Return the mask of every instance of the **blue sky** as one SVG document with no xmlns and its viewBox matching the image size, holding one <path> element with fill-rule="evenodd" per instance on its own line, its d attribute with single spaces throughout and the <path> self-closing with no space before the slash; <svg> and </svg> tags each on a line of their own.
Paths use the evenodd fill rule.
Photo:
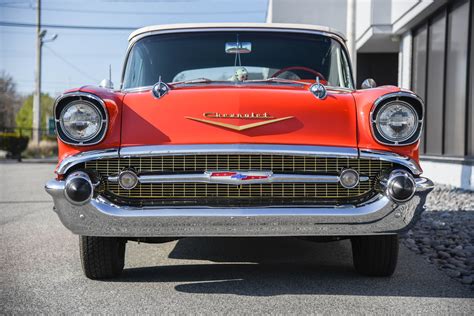
<svg viewBox="0 0 474 316">
<path fill-rule="evenodd" d="M 134 28 L 157 24 L 211 22 L 265 22 L 267 6 L 267 0 L 147 0 L 137 1 L 115 0 L 72 1 L 42 0 L 42 24 L 58 25 L 95 26 L 129 27 Z M 108 76 L 108 66 L 112 64 L 112 80 L 118 88 L 128 37 L 131 31 L 115 30 L 96 30 L 48 28 L 47 38 L 58 33 L 58 38 L 53 42 L 45 44 L 43 50 L 43 63 L 42 90 L 55 96 L 67 89 L 87 84 L 96 84 L 102 79 Z M 22 27 L 0 26 L 0 71 L 5 71 L 12 76 L 17 84 L 18 91 L 23 94 L 30 94 L 34 89 L 35 45 L 35 27 Z M 0 22 L 36 23 L 36 0 L 0 0 Z"/>
</svg>

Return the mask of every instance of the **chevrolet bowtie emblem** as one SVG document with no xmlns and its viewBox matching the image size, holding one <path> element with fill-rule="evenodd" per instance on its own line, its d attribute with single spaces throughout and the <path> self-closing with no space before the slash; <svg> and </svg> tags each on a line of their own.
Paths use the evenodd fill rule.
<svg viewBox="0 0 474 316">
<path fill-rule="evenodd" d="M 241 115 L 236 115 L 232 114 L 232 116 L 215 116 L 213 117 L 226 118 L 235 118 L 258 119 L 267 119 L 266 121 L 257 122 L 239 126 L 227 123 L 218 122 L 205 119 L 196 118 L 192 117 L 185 117 L 185 118 L 199 122 L 226 128 L 237 131 L 242 131 L 253 128 L 282 121 L 287 120 L 293 118 L 293 116 L 291 116 L 280 118 L 269 119 L 272 116 L 268 116 L 266 112 L 265 115 L 255 115 L 253 112 L 251 116 Z M 208 113 L 205 113 L 204 117 L 209 117 Z"/>
</svg>

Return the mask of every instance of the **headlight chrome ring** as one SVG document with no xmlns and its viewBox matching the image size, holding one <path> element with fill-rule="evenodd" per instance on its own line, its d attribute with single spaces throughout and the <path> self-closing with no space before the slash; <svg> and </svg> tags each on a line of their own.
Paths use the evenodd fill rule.
<svg viewBox="0 0 474 316">
<path fill-rule="evenodd" d="M 370 124 L 372 133 L 375 139 L 380 143 L 384 145 L 395 146 L 404 146 L 412 144 L 418 141 L 421 136 L 421 132 L 423 123 L 423 101 L 417 96 L 409 92 L 399 91 L 401 92 L 392 93 L 385 95 L 376 100 L 370 114 Z"/>
<path fill-rule="evenodd" d="M 57 134 L 61 141 L 67 144 L 78 146 L 90 146 L 99 143 L 104 139 L 108 126 L 108 114 L 104 101 L 95 95 L 83 92 L 74 92 L 64 94 L 57 98 L 55 103 L 54 110 Z M 83 133 L 83 137 L 79 134 Z"/>
</svg>

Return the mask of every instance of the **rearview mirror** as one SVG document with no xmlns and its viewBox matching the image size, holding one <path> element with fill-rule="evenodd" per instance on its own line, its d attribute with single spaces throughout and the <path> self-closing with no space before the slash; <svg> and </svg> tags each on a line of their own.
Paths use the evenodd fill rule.
<svg viewBox="0 0 474 316">
<path fill-rule="evenodd" d="M 228 54 L 238 54 L 236 53 L 243 54 L 250 53 L 252 49 L 251 44 L 251 42 L 227 42 L 225 46 L 225 52 Z"/>
</svg>

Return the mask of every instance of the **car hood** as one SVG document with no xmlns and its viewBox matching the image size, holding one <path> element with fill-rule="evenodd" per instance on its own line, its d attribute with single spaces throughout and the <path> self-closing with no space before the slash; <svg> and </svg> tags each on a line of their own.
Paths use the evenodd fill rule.
<svg viewBox="0 0 474 316">
<path fill-rule="evenodd" d="M 232 144 L 239 143 L 284 144 L 357 147 L 356 130 L 356 113 L 354 99 L 350 91 L 329 90 L 327 98 L 323 100 L 318 99 L 305 87 L 247 87 L 243 86 L 225 87 L 193 87 L 175 88 L 158 100 L 150 91 L 134 92 L 127 93 L 123 100 L 121 146 L 130 146 L 176 144 Z"/>
</svg>

